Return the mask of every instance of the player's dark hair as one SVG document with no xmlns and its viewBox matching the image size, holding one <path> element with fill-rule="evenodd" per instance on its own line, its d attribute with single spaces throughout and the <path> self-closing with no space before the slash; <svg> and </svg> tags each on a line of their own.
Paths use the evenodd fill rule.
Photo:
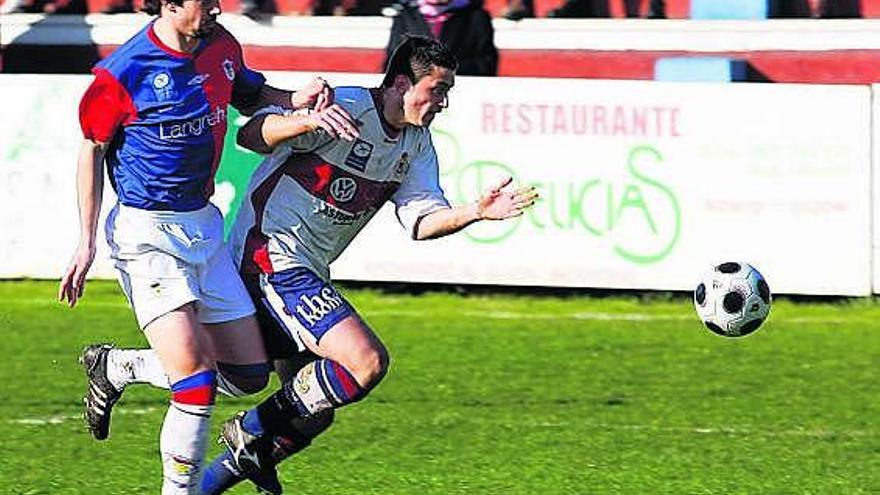
<svg viewBox="0 0 880 495">
<path fill-rule="evenodd" d="M 389 59 L 382 86 L 391 88 L 397 75 L 406 75 L 413 84 L 431 73 L 434 67 L 442 67 L 454 71 L 458 68 L 458 62 L 456 58 L 446 45 L 436 39 L 424 36 L 407 36 L 395 50 Z"/>
<path fill-rule="evenodd" d="M 161 11 L 163 0 L 144 0 L 142 8 L 140 10 L 145 13 L 149 15 L 159 15 Z M 166 1 L 178 5 L 182 6 L 183 0 L 164 0 Z"/>
</svg>

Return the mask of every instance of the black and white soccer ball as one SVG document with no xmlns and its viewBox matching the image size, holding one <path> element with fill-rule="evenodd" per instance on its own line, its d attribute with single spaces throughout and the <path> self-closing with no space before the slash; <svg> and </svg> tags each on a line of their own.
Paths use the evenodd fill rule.
<svg viewBox="0 0 880 495">
<path fill-rule="evenodd" d="M 768 317 L 771 306 L 771 293 L 765 278 L 753 266 L 743 262 L 725 262 L 715 266 L 703 276 L 694 293 L 694 302 L 697 313 L 707 328 L 715 334 L 725 337 L 741 337 L 755 332 Z"/>
</svg>

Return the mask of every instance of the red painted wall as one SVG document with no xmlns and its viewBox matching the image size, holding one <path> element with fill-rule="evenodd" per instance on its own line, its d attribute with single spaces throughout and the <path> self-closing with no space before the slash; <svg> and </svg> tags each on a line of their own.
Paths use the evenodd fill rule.
<svg viewBox="0 0 880 495">
<path fill-rule="evenodd" d="M 279 12 L 283 14 L 302 14 L 309 11 L 312 0 L 275 0 Z M 690 0 L 666 0 L 667 18 L 689 18 Z M 876 18 L 880 17 L 880 0 L 861 0 L 862 16 Z M 544 17 L 548 11 L 558 7 L 563 4 L 565 0 L 535 0 L 535 9 L 539 17 Z M 486 9 L 495 16 L 501 16 L 509 0 L 485 0 Z M 90 12 L 100 12 L 111 3 L 118 0 L 86 0 Z M 613 17 L 624 17 L 623 0 L 609 0 L 609 6 Z M 239 0 L 221 0 L 221 4 L 225 12 L 238 12 L 240 7 Z M 643 0 L 642 15 L 647 11 L 648 0 Z M 142 5 L 142 0 L 133 0 L 136 7 Z M 812 5 L 817 5 L 820 0 L 809 0 Z M 1 6 L 5 0 L 0 0 Z"/>
<path fill-rule="evenodd" d="M 541 50 L 501 50 L 499 64 L 499 76 L 622 79 L 653 79 L 654 64 L 658 58 L 668 56 L 699 55 L 719 55 L 745 59 L 758 72 L 772 82 L 846 84 L 864 84 L 880 82 L 880 50 L 851 50 L 804 52 L 773 51 L 714 53 L 609 51 Z M 380 49 L 355 49 L 247 46 L 243 49 L 248 65 L 258 70 L 282 70 L 320 72 L 351 72 L 378 73 L 384 60 L 384 51 Z M 110 53 L 115 47 L 20 45 L 6 46 L 3 61 L 3 72 L 66 73 L 87 73 L 93 64 Z"/>
<path fill-rule="evenodd" d="M 880 82 L 880 50 L 852 50 L 805 52 L 775 51 L 689 54 L 685 52 L 585 51 L 563 50 L 501 50 L 499 64 L 499 75 L 529 77 L 568 77 L 614 79 L 653 79 L 654 62 L 660 57 L 690 55 L 722 55 L 748 60 L 753 68 L 773 82 L 855 84 Z M 367 49 L 358 50 L 350 49 L 295 48 L 261 47 L 245 46 L 245 58 L 252 67 L 264 70 L 280 70 L 378 72 L 384 59 L 383 50 Z"/>
</svg>

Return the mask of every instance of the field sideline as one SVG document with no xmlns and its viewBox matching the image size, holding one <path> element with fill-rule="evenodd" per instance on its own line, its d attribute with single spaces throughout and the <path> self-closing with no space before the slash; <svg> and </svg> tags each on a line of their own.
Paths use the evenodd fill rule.
<svg viewBox="0 0 880 495">
<path fill-rule="evenodd" d="M 721 339 L 701 328 L 687 298 L 472 296 L 432 293 L 415 296 L 349 289 L 346 294 L 386 343 L 393 359 L 387 379 L 363 402 L 338 412 L 336 424 L 310 448 L 281 467 L 286 493 L 307 495 L 598 494 L 878 494 L 880 487 L 880 303 L 869 300 L 828 303 L 775 302 L 768 324 L 753 336 L 740 340 Z M 142 386 L 130 388 L 116 409 L 109 442 L 91 441 L 79 418 L 85 381 L 76 360 L 81 347 L 90 342 L 109 341 L 126 346 L 143 346 L 143 339 L 115 283 L 91 282 L 81 306 L 72 311 L 54 301 L 56 285 L 50 282 L 0 282 L 0 331 L 2 335 L 0 385 L 0 494 L 158 494 L 160 474 L 157 440 L 168 394 Z M 221 398 L 215 413 L 214 432 L 220 421 L 257 400 Z M 244 485 L 229 493 L 254 493 Z"/>
</svg>

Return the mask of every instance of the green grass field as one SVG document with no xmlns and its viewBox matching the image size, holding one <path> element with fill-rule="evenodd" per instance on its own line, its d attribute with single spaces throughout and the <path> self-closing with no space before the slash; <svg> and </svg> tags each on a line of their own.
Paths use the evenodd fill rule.
<svg viewBox="0 0 880 495">
<path fill-rule="evenodd" d="M 701 328 L 687 298 L 621 298 L 427 295 L 413 296 L 350 289 L 346 294 L 384 340 L 392 355 L 391 372 L 367 400 L 339 412 L 336 424 L 307 450 L 281 467 L 288 494 L 524 494 L 880 494 L 880 303 L 864 300 L 823 304 L 776 301 L 768 324 L 755 335 L 741 340 L 722 339 Z M 107 340 L 126 346 L 142 346 L 143 340 L 118 288 L 110 282 L 91 282 L 81 306 L 72 311 L 54 301 L 55 284 L 46 282 L 0 282 L 0 385 L 0 494 L 157 494 L 161 472 L 156 443 L 168 393 L 143 386 L 130 388 L 115 410 L 111 439 L 98 444 L 87 435 L 79 417 L 85 381 L 76 359 L 83 344 Z M 220 398 L 215 417 L 223 419 L 257 400 Z M 253 493 L 252 488 L 242 485 L 231 493 Z"/>
</svg>

